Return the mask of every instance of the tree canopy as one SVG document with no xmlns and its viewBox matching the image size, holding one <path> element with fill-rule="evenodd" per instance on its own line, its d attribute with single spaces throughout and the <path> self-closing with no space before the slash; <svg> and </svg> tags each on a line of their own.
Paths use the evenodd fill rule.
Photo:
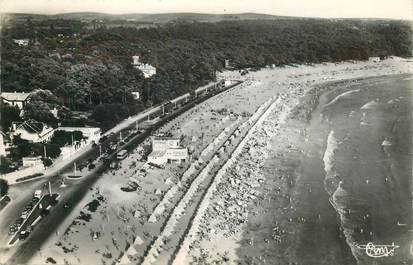
<svg viewBox="0 0 413 265">
<path fill-rule="evenodd" d="M 272 20 L 223 21 L 215 23 L 172 23 L 157 27 L 143 28 L 118 26 L 108 28 L 102 27 L 96 28 L 79 20 L 67 20 L 59 18 L 24 22 L 9 25 L 3 29 L 2 42 L 1 80 L 3 91 L 49 91 L 58 98 L 53 98 L 45 92 L 37 92 L 47 96 L 48 100 L 41 100 L 37 96 L 29 109 L 28 116 L 48 122 L 52 122 L 52 118 L 48 113 L 56 99 L 69 110 L 82 110 L 93 111 L 95 119 L 105 122 L 101 117 L 105 111 L 102 106 L 123 106 L 119 111 L 107 113 L 108 120 L 118 120 L 127 112 L 132 113 L 146 106 L 162 102 L 192 90 L 215 78 L 216 71 L 224 70 L 224 60 L 228 59 L 234 68 L 261 67 L 272 64 L 335 62 L 345 60 L 365 60 L 372 56 L 412 56 L 412 28 L 408 22 L 393 20 L 357 20 L 301 19 L 283 18 Z M 131 65 L 133 55 L 139 55 L 142 62 L 156 66 L 157 74 L 148 79 L 144 78 L 141 72 Z M 21 47 L 12 42 L 15 37 L 31 39 L 29 46 Z M 137 91 L 143 96 L 137 100 L 133 99 L 131 92 Z M 38 109 L 39 114 L 33 114 L 33 109 Z"/>
</svg>

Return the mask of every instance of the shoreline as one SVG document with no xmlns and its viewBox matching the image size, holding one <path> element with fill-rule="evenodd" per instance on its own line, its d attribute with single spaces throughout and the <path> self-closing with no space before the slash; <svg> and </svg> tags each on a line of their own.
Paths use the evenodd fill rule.
<svg viewBox="0 0 413 265">
<path fill-rule="evenodd" d="M 345 79 L 351 77 L 359 78 L 365 75 L 365 69 L 359 70 L 367 65 L 373 66 L 370 75 L 374 75 L 377 68 L 384 67 L 380 71 L 398 72 L 397 66 L 399 62 L 395 59 L 379 64 L 365 62 L 361 65 L 349 63 L 313 66 L 287 67 L 280 69 L 264 69 L 258 72 L 253 72 L 243 77 L 246 82 L 241 87 L 231 91 L 225 92 L 201 104 L 193 110 L 187 112 L 169 123 L 164 129 L 184 133 L 189 139 L 194 136 L 199 139 L 203 136 L 203 141 L 195 146 L 200 152 L 199 146 L 207 146 L 209 142 L 213 140 L 221 129 L 227 127 L 227 121 L 216 125 L 210 113 L 220 108 L 232 109 L 236 113 L 240 114 L 244 111 L 250 113 L 270 96 L 279 93 L 285 98 L 281 108 L 270 114 L 270 118 L 264 121 L 258 130 L 262 134 L 268 134 L 268 140 L 260 139 L 259 135 L 252 140 L 254 144 L 248 143 L 249 149 L 242 151 L 241 158 L 236 161 L 235 172 L 245 172 L 246 176 L 253 174 L 257 176 L 250 179 L 246 178 L 235 185 L 243 185 L 248 196 L 244 199 L 257 207 L 256 201 L 263 197 L 262 203 L 272 203 L 276 198 L 272 198 L 267 202 L 265 193 L 256 190 L 263 186 L 267 178 L 262 177 L 262 170 L 266 167 L 264 159 L 267 151 L 269 156 L 275 153 L 272 147 L 276 146 L 282 154 L 296 155 L 297 151 L 294 146 L 285 145 L 279 146 L 283 138 L 287 139 L 295 137 L 305 140 L 303 133 L 297 131 L 302 125 L 298 120 L 290 124 L 291 119 L 289 110 L 300 104 L 300 100 L 312 86 L 325 81 L 324 77 L 331 77 Z M 153 195 L 152 187 L 160 185 L 162 193 L 166 191 L 164 182 L 167 174 L 174 171 L 168 167 L 163 173 L 155 169 L 157 175 L 151 175 L 154 182 L 147 187 L 148 179 L 140 179 L 145 190 L 144 194 L 131 193 L 126 197 L 132 200 L 142 200 L 146 210 L 143 218 L 139 218 L 141 224 L 133 225 L 135 231 L 141 230 L 137 235 L 145 241 L 145 245 L 158 234 L 157 229 L 165 219 L 161 217 L 156 226 L 147 224 L 147 220 L 160 198 Z M 242 230 L 225 234 L 220 232 L 229 228 L 221 227 L 212 232 L 204 233 L 215 242 L 220 242 L 224 245 L 218 250 L 222 255 L 228 249 L 232 262 L 238 255 L 233 247 L 240 243 L 244 244 L 248 242 L 241 238 Z M 130 219 L 123 226 L 130 225 L 133 219 L 133 212 L 138 208 L 125 201 L 124 195 L 108 185 L 113 185 L 110 179 L 103 175 L 103 179 L 93 186 L 99 188 L 108 200 L 112 200 L 125 205 L 124 217 Z M 75 256 L 82 259 L 88 256 L 94 259 L 100 255 L 91 253 L 86 256 L 82 253 L 88 249 L 92 251 L 105 242 L 92 242 L 82 238 L 83 249 L 73 253 L 73 258 L 71 262 L 77 264 Z M 118 170 L 116 185 L 131 174 L 120 171 L 128 172 L 135 169 L 129 167 L 130 160 L 123 162 L 123 168 Z M 101 227 L 101 222 L 96 218 L 92 218 L 91 223 L 87 223 L 85 227 Z M 116 215 L 111 217 L 105 228 L 110 229 L 118 229 L 114 222 Z M 68 258 L 54 246 L 50 252 L 50 256 L 60 256 Z M 145 249 L 141 246 L 135 246 L 137 254 L 128 256 L 141 257 Z M 77 235 L 68 235 L 67 240 L 79 246 Z M 282 200 L 282 207 L 290 206 L 287 202 L 292 199 L 278 195 Z M 123 231 L 116 237 L 126 241 L 125 245 L 132 244 L 131 240 L 121 235 Z M 286 177 L 281 180 L 284 187 L 289 187 L 291 179 Z M 31 265 L 43 261 L 37 257 L 30 261 Z M 89 195 L 79 205 L 85 205 L 91 200 Z M 213 223 L 207 220 L 203 222 L 202 229 Z M 214 243 L 209 242 L 210 252 L 215 252 Z M 226 173 L 224 177 L 225 185 L 231 185 Z M 328 74 L 340 70 L 344 71 L 343 75 L 333 74 Z M 175 205 L 168 205 L 167 212 L 172 211 Z M 214 133 L 206 134 L 211 128 L 216 128 Z M 253 243 L 255 247 L 261 244 L 257 239 Z M 47 245 L 54 245 L 54 236 Z M 150 233 L 149 237 L 142 236 L 142 232 Z M 225 190 L 218 196 L 228 195 Z M 107 208 L 108 214 L 116 210 Z M 234 231 L 238 229 L 235 225 L 229 231 Z M 247 185 L 253 186 L 254 193 L 250 193 L 251 188 Z M 230 174 L 234 174 L 234 168 L 230 168 Z M 117 252 L 111 246 L 109 252 Z M 251 168 L 246 172 L 245 165 Z M 258 165 L 257 170 L 250 170 Z M 233 177 L 233 182 L 239 182 Z M 101 209 L 106 211 L 106 205 Z M 331 72 L 324 72 L 329 68 Z M 125 251 L 119 248 L 120 253 Z M 189 263 L 187 258 L 184 263 Z M 351 72 L 351 66 L 355 67 Z M 112 195 L 111 199 L 106 195 Z M 148 202 L 153 198 L 154 202 Z M 345 70 L 347 66 L 350 70 Z M 278 235 L 276 231 L 274 237 Z M 229 75 L 234 73 L 225 73 Z M 201 245 L 206 242 L 202 241 Z"/>
<path fill-rule="evenodd" d="M 357 82 L 361 80 L 365 80 L 371 78 L 376 78 L 379 76 L 389 76 L 389 74 L 384 74 L 382 73 L 378 75 L 373 75 L 365 77 L 360 77 L 346 78 L 339 80 L 331 81 L 324 83 L 315 85 L 318 86 L 327 87 L 339 83 L 343 83 L 343 84 L 351 82 Z M 202 242 L 200 246 L 196 247 L 202 250 L 203 249 L 210 249 L 207 247 L 209 247 L 213 246 L 212 251 L 208 251 L 210 252 L 217 251 L 219 248 L 219 243 L 221 239 L 222 241 L 222 236 L 212 235 L 213 240 L 206 240 L 210 242 Z M 245 237 L 244 235 L 244 239 L 240 239 L 235 234 L 233 237 L 233 243 L 229 243 L 230 245 L 237 244 L 238 244 L 244 240 L 245 242 Z M 218 258 L 221 255 L 217 252 L 216 255 L 212 254 L 209 260 L 210 261 Z M 343 264 L 353 264 L 355 260 L 351 261 L 344 258 L 343 262 L 345 263 Z M 290 133 L 289 136 L 290 137 L 294 134 L 293 130 L 298 128 L 291 129 L 293 128 L 289 128 L 286 130 Z M 193 258 L 194 257 L 200 257 L 201 253 L 194 253 L 194 251 L 192 251 Z M 341 245 L 342 251 L 346 251 L 344 249 L 348 248 L 348 246 L 342 245 L 341 243 L 338 245 Z M 335 212 L 331 212 L 331 218 L 336 219 L 336 214 Z M 303 141 L 307 141 L 308 140 L 306 136 L 302 138 L 302 135 L 298 134 Z M 247 253 L 246 252 L 246 249 L 244 247 L 242 251 L 236 251 L 243 254 Z M 244 160 L 240 162 L 240 164 L 244 163 L 246 164 L 248 163 L 248 159 L 244 159 Z M 337 228 L 337 233 L 341 233 L 338 225 Z M 208 220 L 204 223 L 208 223 L 212 221 L 212 220 L 208 218 Z M 187 259 L 184 264 L 187 264 L 191 260 Z M 256 243 L 254 243 L 250 242 L 246 244 L 254 244 L 256 247 Z M 231 260 L 230 264 L 233 264 L 235 260 Z M 400 73 L 400 72 L 396 72 L 395 75 L 401 74 Z M 313 101 L 314 104 L 318 104 L 317 102 Z M 285 150 L 280 150 L 284 153 L 285 153 Z M 280 264 L 285 264 L 280 261 L 279 265 Z M 298 127 L 302 127 L 302 125 L 298 125 Z M 313 110 L 312 108 L 310 112 L 314 111 Z M 272 149 L 271 152 L 275 152 Z M 269 242 L 265 242 L 266 245 Z M 335 255 L 332 255 L 333 259 Z M 245 259 L 242 260 L 245 262 Z M 410 74 L 412 73 L 408 73 L 406 74 Z M 294 142 L 296 141 L 292 141 L 290 142 Z M 228 248 L 227 251 L 229 251 Z M 295 148 L 290 148 L 293 149 Z M 292 150 L 288 151 L 289 152 Z M 264 240 L 267 241 L 269 240 Z"/>
</svg>

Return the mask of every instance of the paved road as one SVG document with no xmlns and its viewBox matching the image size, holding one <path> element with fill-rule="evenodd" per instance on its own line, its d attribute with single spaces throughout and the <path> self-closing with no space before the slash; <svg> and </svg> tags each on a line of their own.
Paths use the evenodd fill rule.
<svg viewBox="0 0 413 265">
<path fill-rule="evenodd" d="M 12 245 L 19 239 L 19 236 L 20 232 L 30 230 L 33 228 L 33 224 L 41 214 L 41 213 L 43 209 L 47 209 L 58 196 L 57 194 L 45 194 L 35 206 L 25 221 L 23 222 L 21 226 L 18 230 L 14 235 L 12 235 L 11 239 L 8 243 Z"/>
<path fill-rule="evenodd" d="M 53 235 L 61 223 L 68 217 L 72 210 L 84 197 L 89 190 L 102 174 L 101 174 L 107 167 L 109 163 L 101 163 L 89 174 L 80 179 L 76 179 L 71 181 L 66 188 L 59 187 L 61 183 L 61 177 L 48 177 L 52 185 L 53 192 L 57 192 L 60 196 L 58 204 L 54 207 L 47 218 L 40 223 L 27 240 L 18 245 L 16 249 L 8 250 L 13 252 L 8 260 L 6 264 L 25 264 L 37 253 L 41 256 L 41 245 L 46 241 L 48 237 Z M 151 134 L 152 130 L 155 130 L 197 104 L 204 101 L 218 93 L 218 92 L 198 98 L 196 101 L 188 103 L 181 108 L 167 115 L 157 124 L 152 128 L 145 131 L 139 135 L 131 138 L 127 144 L 118 148 L 118 150 L 125 148 L 132 149 L 138 144 L 142 142 Z M 117 150 L 109 156 L 109 162 L 115 158 Z M 64 203 L 73 206 L 68 209 L 63 208 Z M 116 135 L 112 135 L 108 141 L 118 137 Z M 237 83 L 227 88 L 229 89 L 241 83 Z M 43 181 L 41 185 L 44 185 L 48 181 Z M 23 199 L 21 209 L 25 204 Z M 129 126 L 135 125 L 132 121 Z M 124 125 L 123 129 L 129 127 Z M 94 152 L 98 152 L 97 147 Z M 71 167 L 71 164 L 65 167 Z M 26 197 L 31 197 L 32 194 Z"/>
</svg>

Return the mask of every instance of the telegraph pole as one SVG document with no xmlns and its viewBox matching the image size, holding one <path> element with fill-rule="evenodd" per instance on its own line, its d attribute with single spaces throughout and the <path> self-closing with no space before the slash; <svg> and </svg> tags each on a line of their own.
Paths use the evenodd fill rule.
<svg viewBox="0 0 413 265">
<path fill-rule="evenodd" d="M 74 175 L 76 178 L 77 175 L 76 162 L 74 162 Z"/>
<path fill-rule="evenodd" d="M 52 193 L 51 183 L 49 180 L 48 185 L 49 183 L 49 193 L 51 197 Z"/>
</svg>

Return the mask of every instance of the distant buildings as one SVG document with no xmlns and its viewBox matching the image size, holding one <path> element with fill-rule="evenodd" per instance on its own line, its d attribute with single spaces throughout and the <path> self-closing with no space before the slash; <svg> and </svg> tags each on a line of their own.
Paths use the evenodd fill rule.
<svg viewBox="0 0 413 265">
<path fill-rule="evenodd" d="M 29 39 L 13 39 L 14 43 L 20 46 L 28 46 L 29 42 Z"/>
<path fill-rule="evenodd" d="M 180 138 L 173 138 L 155 137 L 152 141 L 152 152 L 148 156 L 148 162 L 153 164 L 162 165 L 168 163 L 178 163 L 185 162 L 188 158 L 188 152 L 187 148 L 180 147 Z"/>
<path fill-rule="evenodd" d="M 142 72 L 145 78 L 149 78 L 154 75 L 156 74 L 156 68 L 149 64 L 144 64 L 139 61 L 139 56 L 132 56 L 133 62 L 132 64 L 134 67 Z"/>
<path fill-rule="evenodd" d="M 24 108 L 24 105 L 28 102 L 30 95 L 30 93 L 12 92 L 2 92 L 1 95 L 1 101 L 6 104 L 12 105 L 13 106 L 17 106 L 20 110 Z"/>
<path fill-rule="evenodd" d="M 54 129 L 46 124 L 29 119 L 23 122 L 13 122 L 12 125 L 10 135 L 11 138 L 19 135 L 21 139 L 29 141 L 34 143 L 41 142 L 45 142 L 49 141 L 53 134 Z"/>
</svg>

